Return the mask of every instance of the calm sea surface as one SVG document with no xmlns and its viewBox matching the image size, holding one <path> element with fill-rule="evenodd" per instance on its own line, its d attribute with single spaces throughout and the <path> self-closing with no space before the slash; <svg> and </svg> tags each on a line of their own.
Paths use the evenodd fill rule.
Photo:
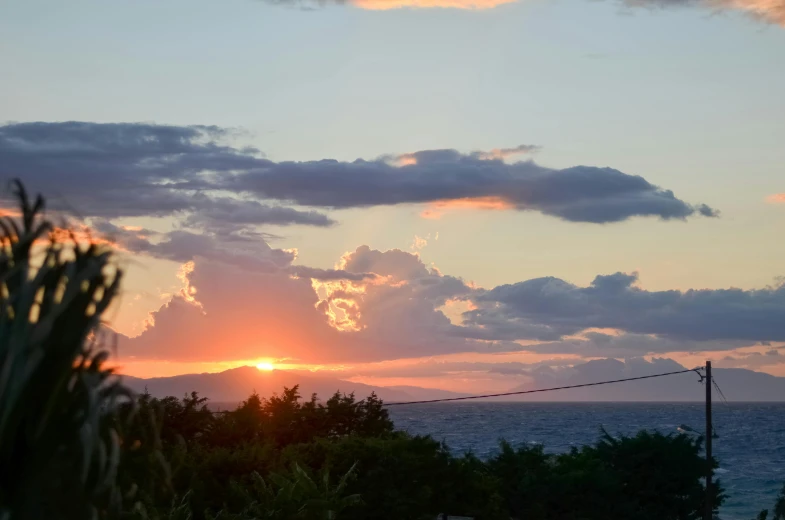
<svg viewBox="0 0 785 520">
<path fill-rule="evenodd" d="M 397 428 L 416 434 L 429 434 L 436 439 L 445 441 L 454 452 L 471 451 L 482 458 L 491 455 L 497 450 L 499 439 L 503 438 L 514 444 L 541 443 L 548 452 L 567 451 L 570 447 L 596 442 L 600 427 L 604 427 L 611 433 L 633 434 L 642 429 L 674 433 L 682 423 L 702 432 L 705 424 L 703 405 L 688 403 L 527 403 L 458 402 L 389 407 L 390 414 Z M 714 428 L 719 437 L 714 440 L 714 453 L 720 463 L 719 477 L 729 497 L 720 511 L 722 520 L 751 520 L 764 508 L 772 509 L 775 498 L 785 481 L 785 404 L 732 403 L 728 406 L 714 402 Z"/>
</svg>

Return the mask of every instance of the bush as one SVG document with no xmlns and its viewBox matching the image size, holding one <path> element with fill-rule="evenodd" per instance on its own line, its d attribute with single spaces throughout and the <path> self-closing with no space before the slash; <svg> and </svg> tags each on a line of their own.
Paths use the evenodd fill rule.
<svg viewBox="0 0 785 520">
<path fill-rule="evenodd" d="M 600 440 L 594 445 L 557 455 L 545 454 L 542 447 L 521 447 L 516 450 L 502 441 L 500 453 L 487 462 L 490 470 L 500 483 L 507 507 L 513 517 L 536 520 L 565 519 L 607 520 L 636 518 L 642 520 L 697 520 L 703 517 L 705 489 L 700 481 L 705 472 L 705 460 L 700 455 L 702 439 L 683 435 L 663 435 L 658 433 L 642 432 L 633 437 L 622 436 L 617 439 L 603 431 Z M 715 482 L 713 503 L 716 511 L 724 499 L 720 482 Z"/>
</svg>

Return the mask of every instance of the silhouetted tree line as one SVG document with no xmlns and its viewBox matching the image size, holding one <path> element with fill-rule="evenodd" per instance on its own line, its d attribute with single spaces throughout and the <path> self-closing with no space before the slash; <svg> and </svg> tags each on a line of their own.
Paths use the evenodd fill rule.
<svg viewBox="0 0 785 520">
<path fill-rule="evenodd" d="M 568 520 L 689 520 L 701 518 L 705 492 L 701 479 L 705 469 L 700 438 L 644 432 L 632 437 L 613 437 L 603 431 L 596 443 L 561 454 L 546 454 L 541 446 L 513 446 L 503 441 L 497 454 L 485 461 L 471 454 L 456 455 L 430 436 L 415 436 L 395 430 L 382 403 L 374 394 L 362 400 L 337 393 L 327 400 L 301 399 L 295 386 L 265 400 L 254 393 L 233 411 L 213 413 L 199 394 L 158 399 L 146 394 L 133 396 L 106 365 L 109 354 L 100 318 L 118 292 L 122 273 L 109 249 L 42 218 L 43 199 L 29 200 L 21 184 L 16 183 L 21 218 L 0 218 L 0 520 L 60 519 L 240 520 L 263 519 L 432 519 L 441 512 L 485 519 Z M 774 520 L 785 520 L 785 498 L 780 498 L 772 511 Z M 724 498 L 719 484 L 713 502 L 718 507 Z M 766 511 L 758 519 L 769 520 Z"/>
<path fill-rule="evenodd" d="M 215 414 L 208 409 L 206 400 L 194 393 L 181 399 L 139 396 L 134 411 L 126 437 L 132 446 L 121 459 L 119 473 L 138 488 L 138 496 L 151 519 L 168 513 L 173 496 L 183 498 L 195 520 L 219 513 L 232 518 L 294 518 L 292 511 L 306 503 L 325 505 L 337 490 L 328 483 L 340 483 L 340 494 L 332 497 L 344 519 L 433 519 L 440 511 L 486 519 L 631 519 L 653 520 L 702 518 L 704 491 L 700 478 L 706 470 L 699 437 L 642 432 L 635 436 L 615 438 L 604 432 L 596 444 L 558 455 L 545 453 L 541 446 L 512 446 L 502 440 L 498 454 L 485 461 L 471 454 L 457 456 L 429 436 L 414 436 L 395 430 L 381 401 L 374 395 L 359 401 L 352 395 L 336 394 L 326 401 L 301 400 L 296 387 L 265 400 L 253 394 L 233 411 Z M 169 463 L 170 479 L 150 478 L 151 458 L 157 452 Z M 299 514 L 304 518 L 332 518 L 322 506 Z M 158 430 L 158 445 L 151 441 L 150 424 Z M 306 499 L 296 487 L 312 490 Z M 249 515 L 248 507 L 255 507 L 257 516 Z M 723 498 L 721 494 L 714 498 L 719 506 Z"/>
</svg>

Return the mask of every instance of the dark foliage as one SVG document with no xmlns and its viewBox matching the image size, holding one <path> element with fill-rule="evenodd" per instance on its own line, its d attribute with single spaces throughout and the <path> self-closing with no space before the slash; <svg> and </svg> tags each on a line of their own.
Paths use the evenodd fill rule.
<svg viewBox="0 0 785 520">
<path fill-rule="evenodd" d="M 769 518 L 772 520 L 785 520 L 785 487 L 784 485 L 775 502 L 773 510 L 771 511 L 772 515 L 771 517 L 769 516 L 770 510 L 762 510 L 757 517 L 757 520 L 768 520 Z"/>
<path fill-rule="evenodd" d="M 491 471 L 498 479 L 509 510 L 514 517 L 532 519 L 617 519 L 634 518 L 643 520 L 698 519 L 702 517 L 705 491 L 700 479 L 705 474 L 705 460 L 700 455 L 702 439 L 681 435 L 665 435 L 643 431 L 635 436 L 614 438 L 604 431 L 595 446 L 587 446 L 559 455 L 547 455 L 540 446 L 515 448 L 502 441 L 500 453 L 488 462 Z M 724 498 L 721 493 L 713 498 L 717 508 Z M 714 490 L 722 490 L 718 481 Z"/>
<path fill-rule="evenodd" d="M 31 201 L 18 181 L 13 187 L 19 202 L 19 219 L 0 217 L 0 518 L 45 518 L 50 519 L 107 517 L 119 511 L 122 495 L 115 478 L 122 444 L 114 411 L 121 401 L 130 399 L 130 394 L 105 365 L 109 354 L 101 341 L 100 318 L 117 293 L 122 272 L 114 263 L 111 251 L 77 235 L 66 227 L 55 225 L 43 218 L 44 201 L 40 196 Z"/>
<path fill-rule="evenodd" d="M 351 395 L 336 394 L 323 403 L 314 396 L 303 402 L 294 388 L 265 400 L 254 394 L 231 412 L 211 413 L 205 400 L 194 393 L 181 399 L 152 399 L 147 395 L 140 396 L 138 410 L 157 408 L 160 419 L 160 438 L 172 468 L 172 494 L 186 497 L 194 518 L 206 518 L 212 511 L 240 518 L 254 508 L 257 519 L 264 496 L 274 506 L 270 518 L 287 508 L 301 508 L 307 501 L 312 515 L 316 504 L 325 504 L 331 488 L 307 484 L 323 480 L 342 481 L 341 496 L 363 498 L 342 503 L 340 518 L 389 520 L 431 518 L 440 513 L 468 515 L 481 519 L 580 520 L 698 520 L 703 512 L 705 460 L 701 456 L 702 438 L 642 432 L 633 437 L 613 437 L 603 431 L 598 443 L 562 454 L 547 454 L 542 447 L 514 447 L 502 441 L 498 455 L 485 462 L 470 454 L 455 456 L 442 444 L 426 436 L 413 436 L 395 431 L 385 409 L 375 395 L 359 402 Z M 161 488 L 143 490 L 151 511 L 170 507 L 171 497 Z M 130 474 L 140 471 L 135 480 L 145 480 L 146 465 L 122 467 Z M 713 500 L 718 507 L 724 498 L 720 492 Z M 137 413 L 137 422 L 145 416 Z"/>
</svg>

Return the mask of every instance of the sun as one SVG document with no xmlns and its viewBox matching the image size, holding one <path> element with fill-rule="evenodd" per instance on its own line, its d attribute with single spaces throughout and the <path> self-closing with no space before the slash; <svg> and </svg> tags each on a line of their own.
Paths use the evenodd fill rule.
<svg viewBox="0 0 785 520">
<path fill-rule="evenodd" d="M 273 371 L 275 367 L 272 363 L 268 362 L 261 362 L 256 365 L 256 368 L 260 370 L 261 371 Z"/>
</svg>

